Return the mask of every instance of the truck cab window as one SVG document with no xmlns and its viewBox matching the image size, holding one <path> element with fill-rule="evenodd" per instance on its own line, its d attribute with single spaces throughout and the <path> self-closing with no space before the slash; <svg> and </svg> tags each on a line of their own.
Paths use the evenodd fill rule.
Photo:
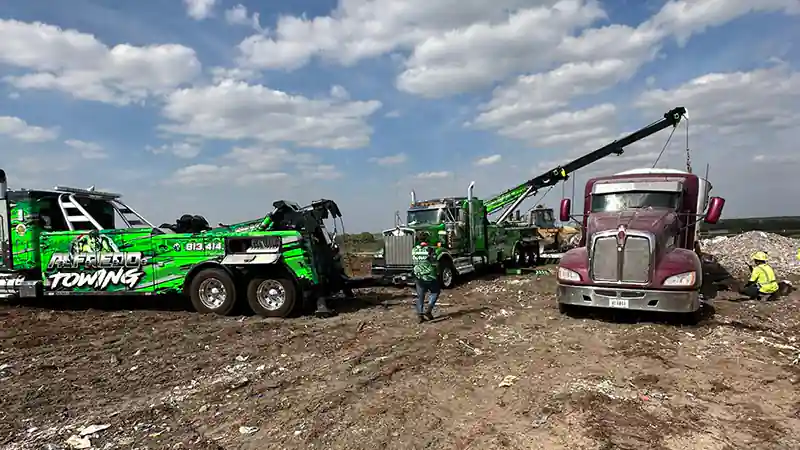
<svg viewBox="0 0 800 450">
<path fill-rule="evenodd" d="M 420 210 L 408 211 L 407 218 L 407 224 L 432 224 L 439 223 L 439 209 L 428 209 L 424 210 Z"/>
<path fill-rule="evenodd" d="M 537 210 L 535 209 L 530 212 L 534 215 L 534 225 L 540 228 L 555 228 L 555 220 L 554 215 L 552 210 L 548 209 L 543 209 Z"/>
<path fill-rule="evenodd" d="M 680 193 L 676 192 L 660 192 L 626 192 L 602 194 L 593 194 L 591 200 L 591 212 L 614 212 L 632 209 L 650 208 L 673 209 L 678 209 L 680 200 Z"/>
</svg>

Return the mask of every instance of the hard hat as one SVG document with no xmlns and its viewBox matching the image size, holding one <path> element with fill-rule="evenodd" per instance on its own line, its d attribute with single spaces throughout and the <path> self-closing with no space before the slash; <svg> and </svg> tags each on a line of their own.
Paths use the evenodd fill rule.
<svg viewBox="0 0 800 450">
<path fill-rule="evenodd" d="M 420 242 L 420 246 L 425 247 L 429 244 L 426 242 Z"/>
<path fill-rule="evenodd" d="M 750 257 L 754 260 L 759 261 L 765 261 L 769 258 L 768 257 L 766 253 L 762 251 L 757 251 Z"/>
</svg>

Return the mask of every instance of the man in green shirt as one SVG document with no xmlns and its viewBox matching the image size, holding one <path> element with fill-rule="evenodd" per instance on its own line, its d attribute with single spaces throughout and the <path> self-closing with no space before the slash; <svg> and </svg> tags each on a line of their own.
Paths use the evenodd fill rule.
<svg viewBox="0 0 800 450">
<path fill-rule="evenodd" d="M 426 320 L 433 320 L 432 311 L 439 296 L 440 292 L 438 262 L 435 249 L 431 247 L 423 239 L 412 249 L 413 273 L 416 280 L 416 288 L 417 294 L 416 307 L 416 311 L 420 324 Z M 423 309 L 426 292 L 428 295 L 428 305 Z"/>
</svg>

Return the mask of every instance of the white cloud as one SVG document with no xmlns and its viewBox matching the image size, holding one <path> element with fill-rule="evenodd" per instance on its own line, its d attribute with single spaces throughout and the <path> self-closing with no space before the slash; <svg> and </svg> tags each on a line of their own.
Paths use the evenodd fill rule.
<svg viewBox="0 0 800 450">
<path fill-rule="evenodd" d="M 344 175 L 334 165 L 326 164 L 320 164 L 322 165 L 310 166 L 300 166 L 299 169 L 303 172 L 301 173 L 311 179 L 332 180 L 341 178 Z"/>
<path fill-rule="evenodd" d="M 501 161 L 502 157 L 500 154 L 496 154 L 481 158 L 475 161 L 474 165 L 479 166 L 486 166 L 495 164 Z"/>
<path fill-rule="evenodd" d="M 66 145 L 79 152 L 80 156 L 85 159 L 104 159 L 108 157 L 108 155 L 102 146 L 97 143 L 73 139 L 69 139 L 64 142 Z"/>
<path fill-rule="evenodd" d="M 195 20 L 203 20 L 212 16 L 214 8 L 218 0 L 183 0 L 188 16 Z"/>
<path fill-rule="evenodd" d="M 389 166 L 401 164 L 407 161 L 409 159 L 405 153 L 398 153 L 400 154 L 391 155 L 383 157 L 373 157 L 369 159 L 369 161 L 378 165 L 383 166 Z"/>
<path fill-rule="evenodd" d="M 571 100 L 582 95 L 591 94 L 601 91 L 630 77 L 636 72 L 636 61 L 617 59 L 607 59 L 590 62 L 570 63 L 548 72 L 520 77 L 513 83 L 495 89 L 492 99 L 480 107 L 483 111 L 473 120 L 476 126 L 486 129 L 498 129 L 503 134 L 507 134 L 508 130 L 525 128 L 539 120 L 538 118 L 555 110 L 569 106 Z"/>
<path fill-rule="evenodd" d="M 0 135 L 4 135 L 21 142 L 36 143 L 52 141 L 58 138 L 59 132 L 59 128 L 47 128 L 30 125 L 25 121 L 19 118 L 10 116 L 0 116 Z"/>
<path fill-rule="evenodd" d="M 501 0 L 490 2 L 471 0 L 441 0 L 434 2 L 423 0 L 410 0 L 402 2 L 391 0 L 379 0 L 368 2 L 342 0 L 330 15 L 311 19 L 293 16 L 281 16 L 274 30 L 267 36 L 260 34 L 245 39 L 239 46 L 242 58 L 242 63 L 265 69 L 301 67 L 316 56 L 350 65 L 362 59 L 377 56 L 398 49 L 409 49 L 431 37 L 441 35 L 481 21 L 492 23 L 505 20 L 509 10 L 515 10 L 531 3 L 527 0 Z M 542 0 L 537 3 L 552 5 L 555 1 Z"/>
<path fill-rule="evenodd" d="M 27 23 L 14 20 L 0 20 L 0 63 L 32 71 L 26 74 L 6 76 L 4 80 L 18 89 L 35 89 L 58 90 L 76 98 L 122 105 L 141 101 L 154 94 L 163 94 L 195 78 L 201 72 L 201 66 L 193 49 L 180 45 L 168 44 L 139 47 L 127 44 L 120 44 L 109 48 L 92 35 L 37 22 Z"/>
<path fill-rule="evenodd" d="M 398 110 L 394 110 L 387 112 L 384 116 L 384 117 L 389 118 L 397 118 L 401 117 L 402 113 Z"/>
<path fill-rule="evenodd" d="M 150 146 L 146 146 L 146 150 L 156 155 L 168 153 L 180 158 L 189 159 L 199 156 L 201 149 L 200 145 L 189 142 L 177 142 L 162 145 L 157 147 Z"/>
<path fill-rule="evenodd" d="M 340 178 L 343 174 L 333 165 L 321 163 L 319 158 L 312 154 L 293 152 L 283 148 L 251 146 L 252 147 L 235 147 L 227 154 L 211 163 L 193 164 L 177 170 L 166 183 L 193 186 L 215 186 L 232 183 L 241 186 L 263 183 L 281 182 L 283 188 L 288 184 L 297 185 L 303 180 L 332 180 Z"/>
<path fill-rule="evenodd" d="M 349 92 L 343 87 L 339 85 L 333 85 L 330 90 L 330 96 L 335 99 L 344 100 L 349 100 L 350 96 Z"/>
<path fill-rule="evenodd" d="M 452 173 L 448 171 L 437 171 L 433 172 L 426 172 L 417 174 L 414 178 L 423 179 L 439 179 L 446 178 L 452 176 Z"/>
<path fill-rule="evenodd" d="M 183 135 L 212 139 L 224 139 L 229 140 L 252 139 L 271 144 L 290 143 L 298 146 L 337 149 L 362 147 L 369 142 L 372 129 L 365 121 L 381 107 L 380 101 L 346 101 L 338 98 L 322 99 L 311 99 L 298 95 L 292 95 L 263 86 L 230 80 L 225 80 L 216 85 L 181 89 L 168 95 L 162 114 L 173 123 L 162 126 L 164 130 Z"/>
<path fill-rule="evenodd" d="M 637 27 L 615 24 L 593 29 L 582 29 L 608 17 L 597 0 L 502 0 L 493 2 L 444 0 L 435 2 L 378 0 L 367 2 L 342 0 L 330 15 L 313 18 L 282 16 L 268 35 L 257 34 L 246 39 L 239 45 L 242 65 L 265 69 L 296 69 L 317 56 L 349 66 L 362 59 L 401 50 L 411 50 L 396 83 L 401 90 L 428 97 L 439 97 L 484 87 L 519 72 L 549 70 L 553 64 L 610 60 L 623 60 L 628 65 L 637 66 L 652 57 L 663 39 L 672 35 L 684 41 L 693 34 L 752 12 L 775 11 L 794 13 L 799 9 L 796 0 L 767 0 L 760 2 L 740 0 L 690 0 L 670 1 L 652 18 Z"/>
<path fill-rule="evenodd" d="M 242 81 L 251 81 L 256 79 L 260 76 L 258 72 L 251 69 L 248 69 L 236 67 L 232 68 L 218 67 L 212 67 L 210 71 L 213 83 L 217 84 L 225 80 Z"/>
<path fill-rule="evenodd" d="M 546 117 L 517 121 L 510 126 L 504 126 L 498 129 L 498 133 L 504 136 L 528 142 L 535 146 L 541 147 L 568 146 L 594 138 L 602 137 L 611 133 L 609 125 L 616 112 L 615 105 L 608 103 L 593 106 L 583 110 L 558 112 Z"/>
<path fill-rule="evenodd" d="M 660 11 L 653 19 L 655 25 L 667 30 L 675 36 L 680 45 L 684 45 L 693 34 L 701 33 L 710 27 L 718 26 L 743 15 L 754 12 L 769 12 L 782 11 L 788 14 L 800 14 L 800 3 L 796 0 L 761 0 L 756 2 L 745 0 L 673 0 L 666 3 Z"/>
<path fill-rule="evenodd" d="M 225 19 L 228 24 L 249 26 L 258 31 L 262 30 L 260 23 L 260 17 L 259 13 L 254 13 L 250 16 L 246 7 L 242 4 L 238 4 L 233 7 L 225 11 Z"/>
</svg>

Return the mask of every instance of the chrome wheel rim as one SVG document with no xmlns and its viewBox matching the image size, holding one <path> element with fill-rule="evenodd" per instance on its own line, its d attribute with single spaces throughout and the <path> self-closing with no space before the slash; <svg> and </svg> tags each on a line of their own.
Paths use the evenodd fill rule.
<svg viewBox="0 0 800 450">
<path fill-rule="evenodd" d="M 285 289 L 281 283 L 275 280 L 264 280 L 259 285 L 256 292 L 256 297 L 259 305 L 266 310 L 273 311 L 280 309 L 287 301 Z"/>
<path fill-rule="evenodd" d="M 442 274 L 442 278 L 444 286 L 450 286 L 452 282 L 453 279 L 453 275 L 451 270 L 448 266 L 443 270 Z"/>
<path fill-rule="evenodd" d="M 225 287 L 221 280 L 214 278 L 210 278 L 203 280 L 198 290 L 201 303 L 206 307 L 210 309 L 216 309 L 222 306 L 225 302 L 227 298 L 227 292 Z"/>
</svg>

